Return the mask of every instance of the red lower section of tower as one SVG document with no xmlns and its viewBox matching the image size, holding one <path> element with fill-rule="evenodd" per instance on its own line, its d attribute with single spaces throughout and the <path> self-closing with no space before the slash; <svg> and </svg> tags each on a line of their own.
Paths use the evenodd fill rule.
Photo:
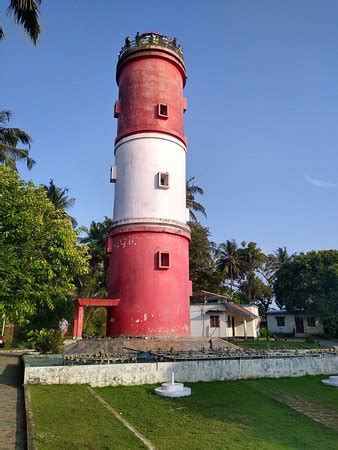
<svg viewBox="0 0 338 450">
<path fill-rule="evenodd" d="M 109 297 L 121 299 L 117 306 L 108 310 L 108 325 L 107 332 L 108 336 L 182 336 L 190 334 L 190 316 L 189 297 L 191 293 L 191 283 L 189 279 L 189 261 L 188 248 L 190 237 L 188 232 L 169 227 L 141 226 L 134 225 L 119 228 L 110 233 L 108 240 L 107 247 L 110 259 L 109 270 Z M 159 252 L 165 254 L 161 265 Z"/>
</svg>

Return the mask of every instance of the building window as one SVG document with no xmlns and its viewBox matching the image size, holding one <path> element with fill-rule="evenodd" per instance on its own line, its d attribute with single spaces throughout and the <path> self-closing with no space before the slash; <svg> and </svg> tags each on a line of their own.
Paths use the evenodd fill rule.
<svg viewBox="0 0 338 450">
<path fill-rule="evenodd" d="M 157 113 L 158 117 L 165 119 L 169 118 L 168 117 L 168 104 L 158 103 L 157 108 Z"/>
<path fill-rule="evenodd" d="M 219 315 L 211 315 L 210 318 L 210 327 L 215 328 L 219 328 L 220 326 Z"/>
<path fill-rule="evenodd" d="M 162 172 L 158 173 L 158 187 L 164 189 L 168 189 L 169 187 L 169 173 L 165 172 Z"/>
<path fill-rule="evenodd" d="M 307 320 L 307 326 L 310 327 L 314 327 L 316 326 L 315 322 L 315 318 L 313 317 L 308 317 Z"/>
<path fill-rule="evenodd" d="M 158 268 L 163 269 L 167 269 L 170 267 L 169 256 L 169 252 L 165 251 L 159 251 L 158 254 Z"/>
<path fill-rule="evenodd" d="M 279 327 L 284 327 L 285 325 L 285 317 L 276 317 L 277 325 Z"/>
</svg>

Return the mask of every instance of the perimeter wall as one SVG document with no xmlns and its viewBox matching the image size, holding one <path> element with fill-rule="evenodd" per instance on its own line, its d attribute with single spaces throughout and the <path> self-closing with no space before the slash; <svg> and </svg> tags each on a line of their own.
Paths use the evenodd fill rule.
<svg viewBox="0 0 338 450">
<path fill-rule="evenodd" d="M 281 357 L 258 359 L 253 358 L 220 360 L 146 363 L 129 363 L 125 364 L 66 366 L 33 367 L 25 366 L 24 384 L 88 384 L 94 387 L 105 386 L 154 384 L 166 382 L 171 379 L 171 372 L 175 372 L 175 380 L 181 382 L 214 381 L 272 377 L 276 378 L 294 376 L 317 375 L 332 375 L 338 373 L 338 354 L 332 354 L 323 356 Z"/>
</svg>

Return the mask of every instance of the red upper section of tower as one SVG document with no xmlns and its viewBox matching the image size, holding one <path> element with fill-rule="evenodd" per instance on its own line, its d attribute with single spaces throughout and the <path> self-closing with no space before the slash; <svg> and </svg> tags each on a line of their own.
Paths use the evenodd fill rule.
<svg viewBox="0 0 338 450">
<path fill-rule="evenodd" d="M 116 76 L 119 87 L 119 99 L 115 105 L 115 115 L 118 119 L 118 129 L 116 142 L 128 135 L 144 132 L 156 132 L 170 134 L 185 143 L 183 115 L 186 109 L 186 100 L 183 96 L 183 90 L 186 79 L 185 68 L 182 49 L 173 40 L 152 33 L 140 36 L 137 40 L 131 42 L 126 39 L 126 45 L 122 50 L 119 56 Z"/>
</svg>

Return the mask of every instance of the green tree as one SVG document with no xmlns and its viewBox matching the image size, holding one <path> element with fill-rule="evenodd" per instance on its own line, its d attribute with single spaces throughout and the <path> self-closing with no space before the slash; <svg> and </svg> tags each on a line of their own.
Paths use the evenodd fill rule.
<svg viewBox="0 0 338 450">
<path fill-rule="evenodd" d="M 0 313 L 5 313 L 9 320 L 14 323 L 25 324 L 36 313 L 39 308 L 54 310 L 58 302 L 70 301 L 70 294 L 75 291 L 74 278 L 79 275 L 84 274 L 88 271 L 87 247 L 77 244 L 77 233 L 73 229 L 69 221 L 65 220 L 63 214 L 49 201 L 43 188 L 22 180 L 15 171 L 0 166 L 0 252 L 2 256 L 0 266 Z"/>
<path fill-rule="evenodd" d="M 60 210 L 66 211 L 70 208 L 74 206 L 75 200 L 74 198 L 70 198 L 67 194 L 68 194 L 69 190 L 68 188 L 61 188 L 56 186 L 53 179 L 49 180 L 49 185 L 43 185 L 44 188 L 48 197 L 57 209 L 62 209 Z"/>
<path fill-rule="evenodd" d="M 90 259 L 90 273 L 78 279 L 78 292 L 80 296 L 97 297 L 107 297 L 108 293 L 107 278 L 109 262 L 109 258 L 106 254 L 105 249 L 106 240 L 113 222 L 111 218 L 105 217 L 103 222 L 92 221 L 89 228 L 83 228 L 86 235 L 80 239 L 80 242 L 87 245 L 89 249 Z"/>
<path fill-rule="evenodd" d="M 207 217 L 206 211 L 204 206 L 195 199 L 196 194 L 203 195 L 205 194 L 202 188 L 194 183 L 195 177 L 192 177 L 187 180 L 186 185 L 186 206 L 189 210 L 191 221 L 197 222 L 197 218 L 195 213 L 201 213 L 205 217 Z"/>
<path fill-rule="evenodd" d="M 41 31 L 40 27 L 39 18 L 39 5 L 41 4 L 41 0 L 11 0 L 7 9 L 7 15 L 11 16 L 17 24 L 21 25 L 24 29 L 34 44 L 36 45 Z M 0 40 L 4 39 L 4 33 L 2 27 L 0 27 Z"/>
<path fill-rule="evenodd" d="M 290 311 L 304 310 L 307 314 L 312 314 L 320 318 L 324 324 L 333 323 L 338 323 L 338 250 L 324 250 L 319 252 L 314 251 L 299 254 L 290 261 L 282 264 L 277 272 L 274 288 L 276 297 L 276 301 Z"/>
<path fill-rule="evenodd" d="M 53 203 L 56 208 L 64 212 L 64 216 L 70 219 L 73 225 L 73 227 L 77 227 L 77 222 L 75 218 L 69 215 L 66 211 L 70 208 L 74 206 L 75 202 L 75 198 L 71 198 L 67 195 L 70 189 L 66 188 L 61 188 L 56 186 L 53 179 L 51 179 L 48 185 L 43 185 L 47 196 L 52 203 Z"/>
<path fill-rule="evenodd" d="M 191 238 L 189 258 L 190 274 L 190 279 L 192 280 L 193 290 L 196 292 L 201 290 L 205 290 L 217 293 L 220 292 L 221 286 L 221 278 L 219 274 L 216 270 L 215 262 L 213 256 L 215 249 L 215 244 L 210 239 L 210 232 L 208 228 L 203 226 L 197 222 L 190 222 L 191 234 Z"/>
<path fill-rule="evenodd" d="M 230 288 L 232 292 L 234 289 L 234 281 L 239 279 L 241 272 L 241 262 L 237 244 L 235 240 L 226 240 L 226 242 L 219 245 L 216 252 L 216 257 L 217 259 L 216 264 L 217 268 L 220 272 L 224 280 L 230 280 Z"/>
<path fill-rule="evenodd" d="M 85 236 L 81 238 L 81 242 L 88 245 L 90 251 L 91 259 L 91 264 L 93 267 L 99 264 L 103 264 L 106 258 L 105 249 L 105 245 L 107 237 L 113 222 L 114 221 L 106 216 L 102 222 L 92 221 L 89 228 L 84 228 Z"/>
<path fill-rule="evenodd" d="M 257 274 L 260 268 L 266 259 L 266 256 L 257 245 L 256 243 L 250 241 L 247 245 L 243 240 L 242 246 L 238 251 L 240 261 L 241 271 L 241 280 L 239 288 L 242 292 L 246 295 L 250 302 L 254 303 L 256 301 L 257 293 L 258 278 Z"/>
<path fill-rule="evenodd" d="M 17 161 L 25 161 L 28 169 L 30 170 L 36 162 L 33 159 L 29 157 L 29 151 L 32 140 L 30 136 L 24 131 L 18 128 L 8 128 L 7 125 L 12 115 L 10 111 L 5 110 L 0 112 L 0 165 L 5 165 L 17 171 L 16 164 Z M 24 149 L 18 148 L 19 143 L 28 147 Z"/>
</svg>

